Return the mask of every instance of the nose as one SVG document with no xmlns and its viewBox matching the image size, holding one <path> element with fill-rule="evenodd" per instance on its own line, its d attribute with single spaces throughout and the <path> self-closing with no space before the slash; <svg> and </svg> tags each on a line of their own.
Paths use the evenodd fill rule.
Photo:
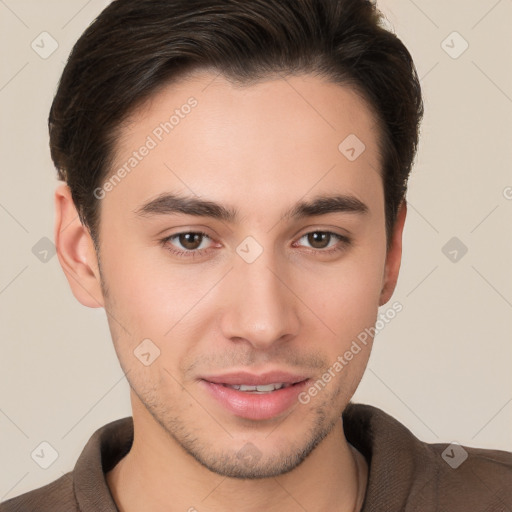
<svg viewBox="0 0 512 512">
<path fill-rule="evenodd" d="M 229 274 L 226 292 L 229 296 L 221 323 L 221 328 L 225 337 L 234 341 L 244 341 L 257 350 L 268 350 L 277 344 L 283 343 L 295 337 L 299 331 L 300 323 L 297 309 L 298 301 L 290 286 L 290 280 L 282 266 L 278 269 L 269 251 L 265 251 L 256 261 L 250 263 L 240 260 L 235 263 L 235 268 Z"/>
</svg>

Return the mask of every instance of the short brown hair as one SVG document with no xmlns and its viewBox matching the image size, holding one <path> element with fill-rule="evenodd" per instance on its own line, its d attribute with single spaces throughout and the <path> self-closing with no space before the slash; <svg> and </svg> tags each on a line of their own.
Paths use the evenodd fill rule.
<svg viewBox="0 0 512 512">
<path fill-rule="evenodd" d="M 381 155 L 388 243 L 399 207 L 405 196 L 408 178 L 417 148 L 423 105 L 419 80 L 411 55 L 396 35 L 382 27 L 383 17 L 372 1 L 362 0 L 114 0 L 86 30 L 76 43 L 63 72 L 49 115 L 50 149 L 60 179 L 66 181 L 69 186 L 82 223 L 88 227 L 98 248 L 99 201 L 93 192 L 111 171 L 115 146 L 123 120 L 139 105 L 161 87 L 190 70 L 213 68 L 235 82 L 246 84 L 277 74 L 315 73 L 341 85 L 351 86 L 367 103 L 376 117 L 380 128 L 379 146 Z"/>
</svg>

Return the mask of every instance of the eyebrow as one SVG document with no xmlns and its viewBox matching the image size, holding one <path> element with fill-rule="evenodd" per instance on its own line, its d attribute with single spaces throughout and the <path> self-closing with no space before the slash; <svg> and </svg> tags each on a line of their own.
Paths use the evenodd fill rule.
<svg viewBox="0 0 512 512">
<path fill-rule="evenodd" d="M 178 214 L 182 214 L 201 217 L 208 217 L 225 222 L 236 223 L 239 218 L 239 212 L 235 208 L 227 207 L 213 201 L 201 199 L 196 197 L 187 197 L 170 193 L 163 193 L 133 211 L 137 216 L 144 217 Z M 364 215 L 368 213 L 369 207 L 353 195 L 319 195 L 308 201 L 300 201 L 282 215 L 280 220 L 291 219 L 298 220 L 302 218 L 329 214 L 338 212 Z"/>
</svg>

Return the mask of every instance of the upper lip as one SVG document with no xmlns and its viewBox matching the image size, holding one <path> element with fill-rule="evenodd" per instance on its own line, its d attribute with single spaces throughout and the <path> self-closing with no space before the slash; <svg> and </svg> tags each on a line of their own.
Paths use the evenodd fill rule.
<svg viewBox="0 0 512 512">
<path fill-rule="evenodd" d="M 204 376 L 202 380 L 218 384 L 237 385 L 251 385 L 249 386 L 266 385 L 276 383 L 294 384 L 305 380 L 309 377 L 303 375 L 280 371 L 272 371 L 260 374 L 256 374 L 242 371 L 238 372 L 230 373 L 220 375 Z"/>
</svg>

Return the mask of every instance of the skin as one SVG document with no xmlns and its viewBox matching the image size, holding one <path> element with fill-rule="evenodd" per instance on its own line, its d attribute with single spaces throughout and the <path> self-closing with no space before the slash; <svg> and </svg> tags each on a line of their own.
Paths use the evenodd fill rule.
<svg viewBox="0 0 512 512">
<path fill-rule="evenodd" d="M 79 222 L 67 185 L 60 185 L 55 193 L 56 215 L 55 237 L 58 257 L 75 297 L 86 307 L 105 307 L 117 356 L 130 384 L 134 426 L 133 448 L 106 477 L 120 511 L 229 510 L 306 511 L 360 510 L 367 479 L 367 462 L 345 439 L 341 414 L 359 384 L 370 355 L 371 341 L 307 404 L 298 403 L 284 413 L 263 421 L 241 418 L 222 407 L 201 385 L 200 376 L 243 370 L 258 373 L 276 369 L 303 374 L 315 381 L 348 349 L 359 333 L 375 324 L 379 307 L 390 300 L 399 273 L 405 205 L 400 208 L 388 252 L 386 248 L 384 198 L 375 117 L 353 90 L 309 75 L 270 79 L 240 88 L 219 75 L 203 71 L 164 88 L 131 115 L 117 145 L 115 169 L 122 165 L 163 120 L 193 96 L 198 104 L 127 176 L 101 199 L 100 266 L 88 230 Z M 183 214 L 139 216 L 136 209 L 163 192 L 173 192 L 215 201 L 239 211 L 240 219 L 235 223 Z M 298 219 L 281 219 L 282 213 L 299 201 L 334 193 L 354 196 L 368 207 L 367 213 L 336 212 Z M 171 234 L 205 231 L 208 235 L 193 246 L 207 251 L 193 258 L 174 255 L 169 250 L 192 250 L 178 238 L 162 243 Z M 337 147 L 350 134 L 356 134 L 367 148 L 355 161 L 349 161 Z M 147 337 L 160 349 L 160 356 L 146 367 L 132 351 Z M 247 236 L 252 236 L 264 250 L 254 262 L 248 264 L 235 250 Z M 348 246 L 333 237 L 322 242 L 303 235 L 320 231 L 350 237 Z M 251 464 L 236 455 L 251 442 L 260 458 Z M 335 246 L 342 250 L 327 254 Z"/>
</svg>

